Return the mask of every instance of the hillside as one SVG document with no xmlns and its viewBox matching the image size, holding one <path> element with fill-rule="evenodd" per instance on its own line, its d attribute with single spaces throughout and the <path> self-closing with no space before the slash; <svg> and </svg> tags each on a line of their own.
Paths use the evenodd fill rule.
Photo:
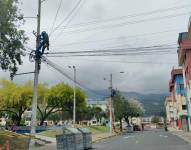
<svg viewBox="0 0 191 150">
<path fill-rule="evenodd" d="M 135 92 L 122 92 L 123 95 L 130 98 L 134 98 L 141 102 L 143 104 L 145 111 L 145 116 L 160 115 L 161 115 L 161 113 L 164 109 L 164 99 L 167 94 L 143 94 Z M 88 93 L 90 99 L 101 100 L 105 99 L 104 98 L 104 97 L 108 97 L 109 93 L 110 92 L 106 91 L 102 90 L 104 91 L 96 91 L 96 94 Z"/>
</svg>

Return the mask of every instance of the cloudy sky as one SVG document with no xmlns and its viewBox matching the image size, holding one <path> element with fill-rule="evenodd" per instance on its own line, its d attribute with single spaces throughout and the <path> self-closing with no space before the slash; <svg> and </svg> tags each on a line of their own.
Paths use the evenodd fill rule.
<svg viewBox="0 0 191 150">
<path fill-rule="evenodd" d="M 100 90 L 108 88 L 110 82 L 102 80 L 104 77 L 108 78 L 111 72 L 113 75 L 113 83 L 114 87 L 122 91 L 134 91 L 144 93 L 168 93 L 168 81 L 170 77 L 170 71 L 173 66 L 177 66 L 177 44 L 178 33 L 186 31 L 190 14 L 191 4 L 189 0 L 128 0 L 45 0 L 42 4 L 42 14 L 41 31 L 47 31 L 50 35 L 50 52 L 64 52 L 75 51 L 98 50 L 123 49 L 161 45 L 170 51 L 163 53 L 153 52 L 152 54 L 136 53 L 136 55 L 112 56 L 66 57 L 49 57 L 50 60 L 62 67 L 65 72 L 71 76 L 73 74 L 72 70 L 68 68 L 68 65 L 75 65 L 77 69 L 77 80 L 83 85 L 93 90 Z M 62 81 L 72 83 L 67 79 L 47 65 L 42 65 L 40 76 L 40 82 L 45 82 L 52 85 Z M 37 13 L 37 0 L 21 0 L 20 8 L 25 17 L 34 17 Z M 31 31 L 36 30 L 36 19 L 26 19 L 26 24 L 22 27 L 30 39 L 28 42 L 27 47 L 35 49 L 35 38 Z M 19 68 L 19 72 L 34 71 L 34 63 L 29 62 L 28 56 L 25 56 L 23 65 Z M 33 80 L 33 75 L 16 76 L 14 81 L 21 83 L 29 80 Z M 9 74 L 1 72 L 1 76 L 6 78 Z M 120 74 L 121 71 L 126 73 Z"/>
</svg>

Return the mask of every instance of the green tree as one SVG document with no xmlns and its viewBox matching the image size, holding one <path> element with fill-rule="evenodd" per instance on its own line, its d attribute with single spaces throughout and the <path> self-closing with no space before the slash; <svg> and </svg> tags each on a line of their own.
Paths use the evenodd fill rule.
<svg viewBox="0 0 191 150">
<path fill-rule="evenodd" d="M 0 111 L 8 113 L 11 118 L 13 122 L 14 123 L 19 126 L 20 125 L 23 113 L 29 108 L 30 108 L 32 97 L 32 87 L 31 83 L 27 83 L 23 85 L 18 85 L 14 83 L 11 81 L 5 80 L 1 80 L 0 83 L 0 100 L 1 102 L 0 107 Z"/>
<path fill-rule="evenodd" d="M 82 108 L 80 112 L 78 111 L 77 115 L 78 121 L 87 120 L 91 120 L 94 116 L 94 114 L 92 110 L 92 107 L 88 106 L 86 106 Z"/>
<path fill-rule="evenodd" d="M 143 116 L 145 111 L 141 103 L 138 101 L 134 99 L 129 99 L 128 102 L 128 106 L 125 113 L 125 119 L 128 124 L 130 124 L 129 119 L 130 116 L 131 118 L 134 117 L 138 117 Z"/>
<path fill-rule="evenodd" d="M 120 131 L 124 130 L 122 128 L 122 120 L 125 116 L 125 114 L 127 111 L 129 105 L 127 100 L 125 100 L 125 96 L 124 98 L 120 93 L 121 92 L 117 92 L 115 97 L 113 99 L 113 104 L 114 108 L 115 112 L 114 110 L 115 118 L 117 120 L 119 120 L 120 124 Z"/>
<path fill-rule="evenodd" d="M 73 89 L 72 87 L 68 85 L 63 83 L 60 83 L 54 86 L 49 89 L 43 86 L 44 85 L 39 86 L 39 100 L 38 108 L 40 115 L 40 124 L 41 126 L 46 119 L 47 119 L 50 114 L 58 112 L 63 112 L 65 119 L 68 118 L 66 119 L 72 118 L 73 110 Z M 77 88 L 76 91 L 76 107 L 77 115 L 79 114 L 86 105 L 86 101 L 85 100 L 86 96 L 84 92 L 81 89 Z"/>
<path fill-rule="evenodd" d="M 24 23 L 22 14 L 20 12 L 18 8 L 18 0 L 0 0 L 0 66 L 2 70 L 9 70 L 11 78 L 14 76 L 18 69 L 18 67 L 17 66 L 22 64 L 21 56 L 23 55 L 24 49 L 25 51 L 24 44 L 26 43 L 27 39 L 25 35 L 23 30 L 19 30 L 20 24 Z"/>
<path fill-rule="evenodd" d="M 48 117 L 48 118 L 46 119 L 51 120 L 55 122 L 59 122 L 58 121 L 62 120 L 62 114 L 63 116 L 62 112 L 57 112 L 55 113 L 51 113 Z"/>
</svg>

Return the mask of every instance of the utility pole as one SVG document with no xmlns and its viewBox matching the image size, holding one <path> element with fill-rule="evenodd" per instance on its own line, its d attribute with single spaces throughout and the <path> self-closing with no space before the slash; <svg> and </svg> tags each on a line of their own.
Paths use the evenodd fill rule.
<svg viewBox="0 0 191 150">
<path fill-rule="evenodd" d="M 112 93 L 113 91 L 112 82 L 113 78 L 112 80 L 112 74 L 110 74 L 110 93 L 111 91 L 110 95 L 111 93 L 110 98 L 109 108 L 110 120 L 110 133 L 111 135 L 113 131 L 112 126 L 113 123 L 111 122 L 113 122 L 112 117 L 112 95 L 113 97 Z"/>
<path fill-rule="evenodd" d="M 74 72 L 73 76 L 74 74 L 73 79 L 73 83 L 74 81 L 73 86 L 73 123 L 75 126 L 76 120 L 76 67 L 74 66 L 68 66 L 71 70 L 72 68 Z"/>
<path fill-rule="evenodd" d="M 74 88 L 73 86 L 74 90 L 74 97 L 73 110 L 73 122 L 75 125 L 76 121 L 76 68 L 77 67 L 73 66 L 74 72 Z"/>
<path fill-rule="evenodd" d="M 37 104 L 38 90 L 38 86 L 39 70 L 40 58 L 35 56 L 35 65 L 34 82 L 33 91 L 32 108 L 31 125 L 31 135 L 33 135 L 34 136 L 36 132 L 37 121 L 36 120 L 37 108 Z M 38 8 L 37 23 L 37 27 L 36 44 L 36 49 L 38 48 L 39 44 L 39 43 L 40 37 L 39 39 L 40 32 L 40 28 L 41 12 L 41 5 L 42 1 L 40 0 L 38 0 Z"/>
</svg>

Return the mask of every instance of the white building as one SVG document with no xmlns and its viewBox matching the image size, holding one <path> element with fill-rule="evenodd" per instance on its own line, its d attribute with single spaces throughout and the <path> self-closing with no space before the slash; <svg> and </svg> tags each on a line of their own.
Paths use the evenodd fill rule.
<svg viewBox="0 0 191 150">
<path fill-rule="evenodd" d="M 88 100 L 88 106 L 93 107 L 99 107 L 104 111 L 106 111 L 108 107 L 108 101 L 104 100 L 105 101 L 97 100 Z"/>
</svg>

